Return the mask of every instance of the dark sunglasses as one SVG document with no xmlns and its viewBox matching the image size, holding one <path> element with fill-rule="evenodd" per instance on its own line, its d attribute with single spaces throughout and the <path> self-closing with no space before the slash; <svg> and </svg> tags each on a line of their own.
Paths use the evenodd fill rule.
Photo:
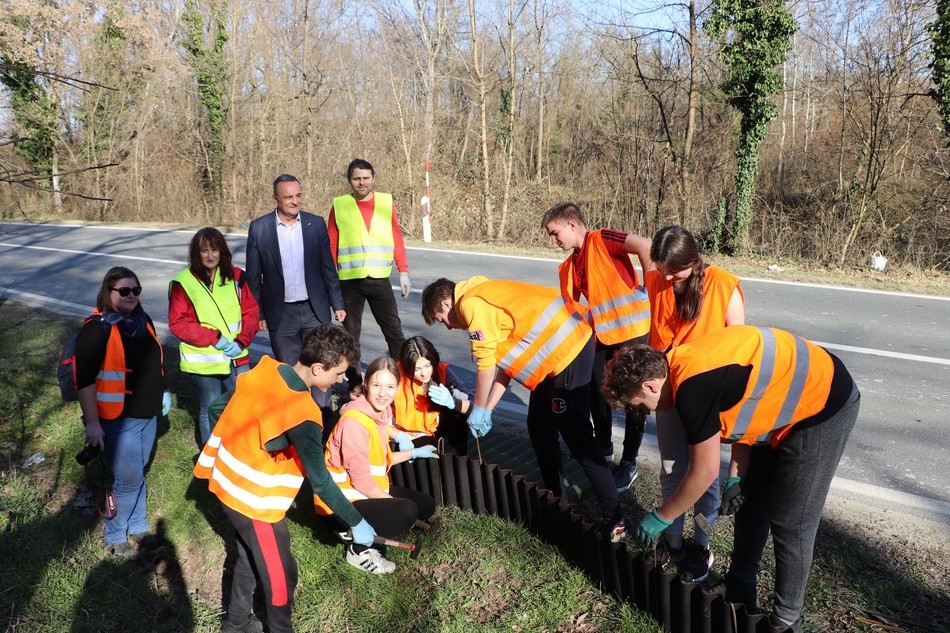
<svg viewBox="0 0 950 633">
<path fill-rule="evenodd" d="M 137 297 L 141 294 L 142 290 L 142 286 L 136 286 L 131 288 L 127 287 L 115 287 L 111 288 L 111 290 L 119 293 L 121 297 L 126 297 L 132 294 Z"/>
</svg>

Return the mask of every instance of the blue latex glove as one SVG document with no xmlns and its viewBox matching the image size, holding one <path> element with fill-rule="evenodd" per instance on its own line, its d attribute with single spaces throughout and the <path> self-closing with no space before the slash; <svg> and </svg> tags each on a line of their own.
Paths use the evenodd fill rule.
<svg viewBox="0 0 950 633">
<path fill-rule="evenodd" d="M 225 351 L 232 342 L 226 337 L 223 334 L 219 339 L 214 345 L 215 348 L 221 351 Z"/>
<path fill-rule="evenodd" d="M 728 515 L 733 514 L 740 508 L 744 501 L 741 477 L 738 476 L 734 477 L 729 477 L 724 483 L 721 494 L 721 502 L 719 510 L 719 515 Z"/>
<path fill-rule="evenodd" d="M 162 398 L 162 415 L 167 416 L 170 412 L 172 408 L 172 397 L 170 391 L 164 391 Z"/>
<path fill-rule="evenodd" d="M 354 543 L 364 546 L 369 546 L 373 544 L 373 540 L 376 535 L 376 532 L 372 526 L 363 518 L 357 525 L 351 528 L 352 538 Z"/>
<path fill-rule="evenodd" d="M 485 408 L 474 406 L 468 418 L 468 423 L 471 432 L 475 438 L 484 436 L 490 431 L 492 426 L 491 411 Z"/>
<path fill-rule="evenodd" d="M 222 351 L 230 358 L 234 358 L 240 355 L 244 351 L 237 342 L 233 341 Z"/>
<path fill-rule="evenodd" d="M 662 519 L 657 513 L 656 508 L 642 518 L 634 534 L 635 539 L 642 547 L 652 548 L 655 544 L 657 537 L 673 522 Z"/>
<path fill-rule="evenodd" d="M 455 409 L 456 403 L 449 389 L 443 385 L 433 384 L 428 388 L 428 395 L 431 401 L 436 404 L 451 409 Z"/>
<path fill-rule="evenodd" d="M 420 458 L 432 458 L 439 459 L 437 446 L 429 445 L 411 449 L 411 455 L 413 459 Z"/>
<path fill-rule="evenodd" d="M 412 440 L 408 434 L 404 431 L 398 433 L 394 438 L 394 440 L 398 446 L 398 450 L 403 451 L 410 451 L 414 449 L 414 446 Z"/>
</svg>

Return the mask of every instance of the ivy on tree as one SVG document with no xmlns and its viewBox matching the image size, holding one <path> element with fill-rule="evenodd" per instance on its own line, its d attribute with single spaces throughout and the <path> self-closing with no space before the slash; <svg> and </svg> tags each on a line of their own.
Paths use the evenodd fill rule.
<svg viewBox="0 0 950 633">
<path fill-rule="evenodd" d="M 782 77 L 776 70 L 786 59 L 797 25 L 782 0 L 712 0 L 711 15 L 704 25 L 705 32 L 720 43 L 718 57 L 728 70 L 728 75 L 720 85 L 728 104 L 737 110 L 741 118 L 736 156 L 737 160 L 735 214 L 726 250 L 733 253 L 745 250 L 748 242 L 748 231 L 753 215 L 752 201 L 755 193 L 755 179 L 758 171 L 759 153 L 766 134 L 768 123 L 777 116 L 777 110 L 770 97 L 782 88 Z M 721 235 L 716 235 L 715 242 L 724 243 Z M 723 222 L 716 229 L 725 230 Z"/>
</svg>

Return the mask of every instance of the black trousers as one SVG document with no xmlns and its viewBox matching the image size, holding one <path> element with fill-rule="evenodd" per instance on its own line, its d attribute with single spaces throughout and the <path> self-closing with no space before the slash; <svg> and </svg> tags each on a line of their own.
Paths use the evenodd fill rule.
<svg viewBox="0 0 950 633">
<path fill-rule="evenodd" d="M 363 499 L 354 501 L 353 505 L 380 536 L 388 538 L 395 538 L 403 534 L 412 527 L 417 519 L 427 520 L 434 515 L 436 506 L 433 498 L 429 494 L 398 486 L 391 486 L 389 492 L 392 498 L 372 499 Z"/>
<path fill-rule="evenodd" d="M 426 445 L 438 445 L 439 440 L 444 440 L 445 449 L 459 456 L 467 456 L 469 431 L 467 422 L 468 414 L 463 414 L 457 411 L 446 409 L 440 406 L 440 414 L 439 423 L 434 436 L 422 436 L 413 440 L 414 446 L 418 447 Z"/>
<path fill-rule="evenodd" d="M 264 593 L 266 608 L 265 624 L 269 633 L 288 633 L 292 631 L 291 616 L 294 592 L 298 578 L 297 565 L 291 551 L 289 534 L 285 519 L 273 524 L 254 520 L 222 504 L 225 515 L 237 531 L 238 558 L 233 570 L 230 600 L 225 617 L 226 621 L 238 627 L 246 623 L 252 611 L 254 590 L 259 582 Z"/>
<path fill-rule="evenodd" d="M 634 345 L 647 342 L 648 334 L 628 341 L 613 345 L 596 344 L 591 384 L 591 416 L 593 421 L 595 434 L 602 451 L 612 452 L 612 409 L 602 395 L 601 389 L 606 364 L 618 350 Z M 633 461 L 637 459 L 644 432 L 645 416 L 638 410 L 626 412 L 622 460 Z"/>
<path fill-rule="evenodd" d="M 389 278 L 366 278 L 351 280 L 340 280 L 346 314 L 343 324 L 347 331 L 358 341 L 360 340 L 364 307 L 367 302 L 371 311 L 385 338 L 390 356 L 397 359 L 404 338 L 395 297 Z M 347 378 L 351 388 L 361 383 L 358 365 L 355 371 L 352 367 L 347 372 Z"/>
<path fill-rule="evenodd" d="M 604 518 L 612 525 L 617 523 L 621 517 L 619 498 L 610 468 L 596 439 L 590 419 L 590 386 L 594 356 L 594 343 L 591 339 L 582 351 L 560 374 L 545 379 L 530 394 L 527 418 L 528 433 L 538 462 L 544 485 L 558 496 L 562 494 L 562 466 L 559 437 L 563 439 L 572 457 L 578 461 L 586 473 L 596 495 Z"/>
</svg>

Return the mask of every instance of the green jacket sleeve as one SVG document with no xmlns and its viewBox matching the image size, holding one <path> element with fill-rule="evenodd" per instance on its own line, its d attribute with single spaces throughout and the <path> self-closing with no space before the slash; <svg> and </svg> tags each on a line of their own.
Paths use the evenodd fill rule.
<svg viewBox="0 0 950 633">
<path fill-rule="evenodd" d="M 310 421 L 306 421 L 288 430 L 286 434 L 296 449 L 315 494 L 321 498 L 345 524 L 351 527 L 359 523 L 363 518 L 333 481 L 326 467 L 322 437 L 322 428 L 317 423 Z"/>
</svg>

